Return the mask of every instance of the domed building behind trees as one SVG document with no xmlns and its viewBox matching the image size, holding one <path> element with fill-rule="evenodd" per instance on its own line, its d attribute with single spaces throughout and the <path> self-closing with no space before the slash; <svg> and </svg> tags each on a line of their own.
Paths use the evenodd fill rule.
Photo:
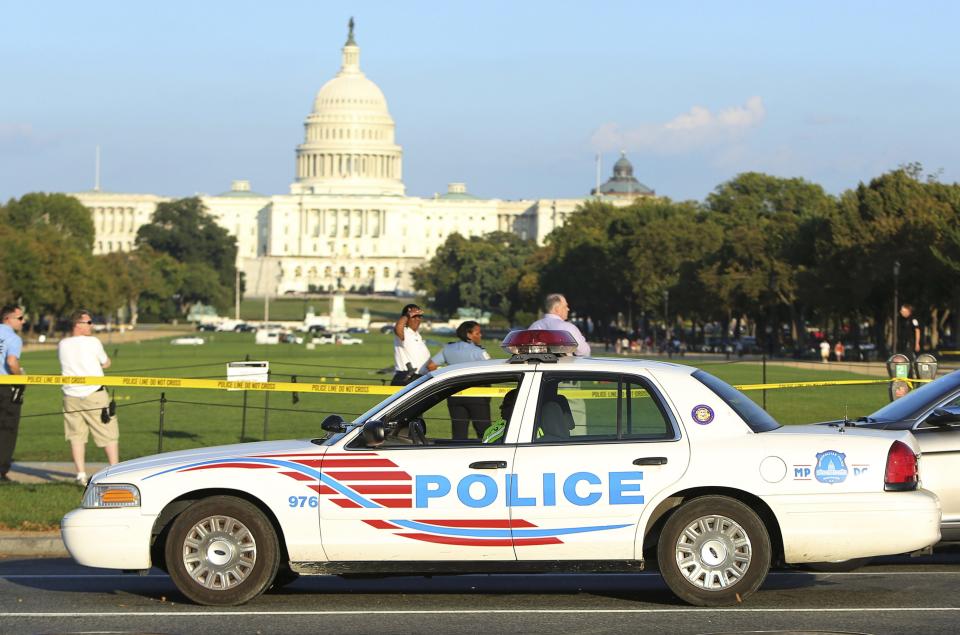
<svg viewBox="0 0 960 635">
<path fill-rule="evenodd" d="M 396 140 L 396 127 L 382 90 L 361 71 L 360 53 L 351 19 L 347 40 L 342 48 L 340 71 L 320 88 L 304 123 L 304 140 L 295 150 L 294 178 L 289 194 L 269 195 L 256 193 L 248 180 L 237 179 L 228 193 L 199 196 L 215 220 L 237 239 L 237 266 L 246 276 L 246 295 L 259 296 L 296 292 L 341 290 L 348 291 L 403 292 L 414 290 L 410 271 L 432 257 L 450 234 L 457 233 L 467 237 L 503 230 L 540 243 L 586 199 L 543 198 L 513 201 L 475 196 L 463 182 L 451 183 L 446 193 L 427 197 L 406 197 L 402 168 L 403 150 Z M 118 194 L 96 189 L 73 194 L 91 211 L 96 231 L 94 254 L 133 250 L 138 228 L 150 221 L 157 204 L 171 199 L 151 194 Z M 629 161 L 624 156 L 615 164 L 613 177 L 600 188 L 600 198 L 621 206 L 654 192 L 634 179 Z"/>
</svg>

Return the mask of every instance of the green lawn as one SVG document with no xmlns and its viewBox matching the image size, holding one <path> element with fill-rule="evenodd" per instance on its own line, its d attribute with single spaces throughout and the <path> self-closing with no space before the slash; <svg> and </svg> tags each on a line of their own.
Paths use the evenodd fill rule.
<svg viewBox="0 0 960 635">
<path fill-rule="evenodd" d="M 11 529 L 31 531 L 51 530 L 57 528 L 64 514 L 80 505 L 83 489 L 74 483 L 49 483 L 41 484 L 1 483 L 0 488 L 3 503 L 0 507 L 0 529 Z"/>
<path fill-rule="evenodd" d="M 282 296 L 277 298 L 269 298 L 269 320 L 282 321 L 299 321 L 303 320 L 308 308 L 312 307 L 316 315 L 328 314 L 330 310 L 330 296 L 307 297 L 295 296 Z M 403 306 L 411 302 L 418 302 L 418 298 L 398 298 L 386 296 L 370 296 L 368 297 L 346 297 L 345 304 L 348 317 L 359 318 L 363 314 L 364 308 L 368 310 L 373 321 L 395 321 Z M 249 298 L 241 301 L 240 312 L 241 319 L 250 320 L 262 320 L 264 316 L 265 303 L 263 298 Z M 227 314 L 232 316 L 234 311 L 230 310 Z"/>
<path fill-rule="evenodd" d="M 121 429 L 121 458 L 128 459 L 157 452 L 161 392 L 165 393 L 163 451 L 230 443 L 245 440 L 303 438 L 320 434 L 319 423 L 327 414 L 358 415 L 376 403 L 382 396 L 300 394 L 296 404 L 291 393 L 248 393 L 245 428 L 243 420 L 244 393 L 193 389 L 124 388 L 115 390 Z M 279 381 L 332 382 L 381 385 L 388 382 L 393 371 L 378 375 L 377 370 L 392 367 L 392 336 L 378 333 L 363 334 L 364 345 L 346 347 L 318 346 L 312 351 L 301 345 L 254 345 L 252 333 L 204 333 L 205 346 L 171 346 L 169 338 L 107 347 L 114 362 L 109 373 L 115 375 L 198 378 L 225 378 L 225 362 L 249 359 L 270 361 L 273 378 Z M 767 390 L 767 409 L 784 424 L 841 418 L 846 410 L 850 418 L 869 413 L 887 401 L 885 385 Z M 27 391 L 16 454 L 18 461 L 69 461 L 68 447 L 63 438 L 60 388 L 33 385 Z M 865 378 L 854 373 L 792 368 L 768 365 L 768 383 L 816 380 Z M 733 384 L 761 383 L 761 366 L 751 363 L 701 363 L 701 367 Z M 59 374 L 55 351 L 26 352 L 23 363 L 31 374 Z M 434 352 L 450 337 L 428 337 L 428 344 Z M 102 460 L 102 452 L 90 443 L 87 460 Z M 492 340 L 485 347 L 494 357 L 506 356 Z M 761 403 L 761 392 L 750 392 L 750 396 Z"/>
</svg>

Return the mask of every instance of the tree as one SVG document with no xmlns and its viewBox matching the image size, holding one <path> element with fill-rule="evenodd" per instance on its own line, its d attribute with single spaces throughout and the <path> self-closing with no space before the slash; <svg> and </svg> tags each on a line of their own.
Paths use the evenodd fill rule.
<svg viewBox="0 0 960 635">
<path fill-rule="evenodd" d="M 430 260 L 412 272 L 415 286 L 431 298 L 430 305 L 443 315 L 452 316 L 459 307 L 474 307 L 492 311 L 512 321 L 521 299 L 519 284 L 525 270 L 524 264 L 536 249 L 533 241 L 521 239 L 513 233 L 493 232 L 484 236 L 465 238 L 458 234 L 451 234 Z"/>
<path fill-rule="evenodd" d="M 216 223 L 199 198 L 193 197 L 159 204 L 150 223 L 140 228 L 137 237 L 137 245 L 150 247 L 154 251 L 166 254 L 185 266 L 175 293 L 178 299 L 178 307 L 181 312 L 186 312 L 191 304 L 201 302 L 224 309 L 229 306 L 235 284 L 237 248 L 236 239 Z"/>
<path fill-rule="evenodd" d="M 702 281 L 717 294 L 723 307 L 736 317 L 751 313 L 761 318 L 761 326 L 769 325 L 773 336 L 778 338 L 782 309 L 793 326 L 793 337 L 799 346 L 804 346 L 806 312 L 818 296 L 822 298 L 814 273 L 817 263 L 815 244 L 820 229 L 834 211 L 834 201 L 820 186 L 798 178 L 786 179 L 758 173 L 745 173 L 717 187 L 706 199 L 706 207 L 723 229 L 722 244 L 704 264 Z"/>
<path fill-rule="evenodd" d="M 91 253 L 95 236 L 95 229 L 89 210 L 77 199 L 66 194 L 28 193 L 18 200 L 11 200 L 3 210 L 0 223 L 21 231 L 45 234 L 54 233 L 67 241 L 83 253 Z"/>
</svg>

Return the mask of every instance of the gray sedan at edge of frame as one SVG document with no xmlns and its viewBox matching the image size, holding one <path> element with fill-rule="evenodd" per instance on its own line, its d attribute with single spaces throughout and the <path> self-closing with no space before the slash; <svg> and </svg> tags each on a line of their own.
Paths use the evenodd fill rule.
<svg viewBox="0 0 960 635">
<path fill-rule="evenodd" d="M 960 372 L 955 371 L 923 385 L 871 414 L 845 423 L 857 427 L 893 430 L 909 430 L 915 435 L 921 450 L 921 478 L 923 488 L 936 493 L 942 505 L 941 542 L 960 541 Z M 829 422 L 829 425 L 837 425 L 841 422 Z"/>
</svg>

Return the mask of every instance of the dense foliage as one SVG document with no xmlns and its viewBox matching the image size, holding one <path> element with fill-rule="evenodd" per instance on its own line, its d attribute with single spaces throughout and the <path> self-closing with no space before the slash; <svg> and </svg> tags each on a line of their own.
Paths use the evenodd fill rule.
<svg viewBox="0 0 960 635">
<path fill-rule="evenodd" d="M 121 311 L 123 318 L 135 323 L 142 312 L 163 319 L 179 317 L 195 301 L 227 307 L 233 298 L 236 250 L 235 240 L 216 224 L 196 198 L 160 204 L 151 223 L 141 228 L 135 251 L 93 255 L 95 228 L 89 211 L 75 198 L 62 194 L 31 193 L 0 206 L 0 299 L 23 305 L 34 324 L 50 332 L 56 327 L 57 320 L 81 306 L 106 319 L 114 320 Z"/>
<path fill-rule="evenodd" d="M 487 280 L 499 288 L 520 289 L 503 315 L 511 320 L 519 312 L 536 312 L 539 300 L 550 291 L 564 292 L 581 317 L 590 316 L 597 325 L 645 329 L 651 322 L 675 324 L 736 323 L 748 319 L 758 332 L 802 346 L 811 323 L 843 330 L 850 339 L 870 338 L 881 344 L 889 337 L 895 283 L 902 301 L 914 304 L 924 319 L 939 328 L 931 329 L 932 346 L 947 328 L 960 300 L 956 275 L 960 270 L 960 186 L 923 178 L 920 165 L 907 165 L 834 197 L 812 182 L 748 172 L 718 186 L 703 202 L 675 202 L 665 198 L 639 199 L 623 208 L 597 201 L 586 202 L 532 254 L 526 250 L 516 256 L 528 264 L 520 269 L 504 257 L 487 262 L 482 280 L 475 280 L 468 255 L 485 245 L 493 252 L 499 239 L 492 235 L 468 240 L 452 235 L 436 256 L 419 270 L 414 280 L 444 314 L 484 296 L 482 291 L 472 290 L 469 301 L 463 291 L 470 276 L 471 289 Z M 900 262 L 899 279 L 894 281 L 894 261 Z M 872 334 L 859 333 L 862 324 L 871 325 Z M 498 310 L 497 305 L 488 303 L 483 308 Z"/>
</svg>

